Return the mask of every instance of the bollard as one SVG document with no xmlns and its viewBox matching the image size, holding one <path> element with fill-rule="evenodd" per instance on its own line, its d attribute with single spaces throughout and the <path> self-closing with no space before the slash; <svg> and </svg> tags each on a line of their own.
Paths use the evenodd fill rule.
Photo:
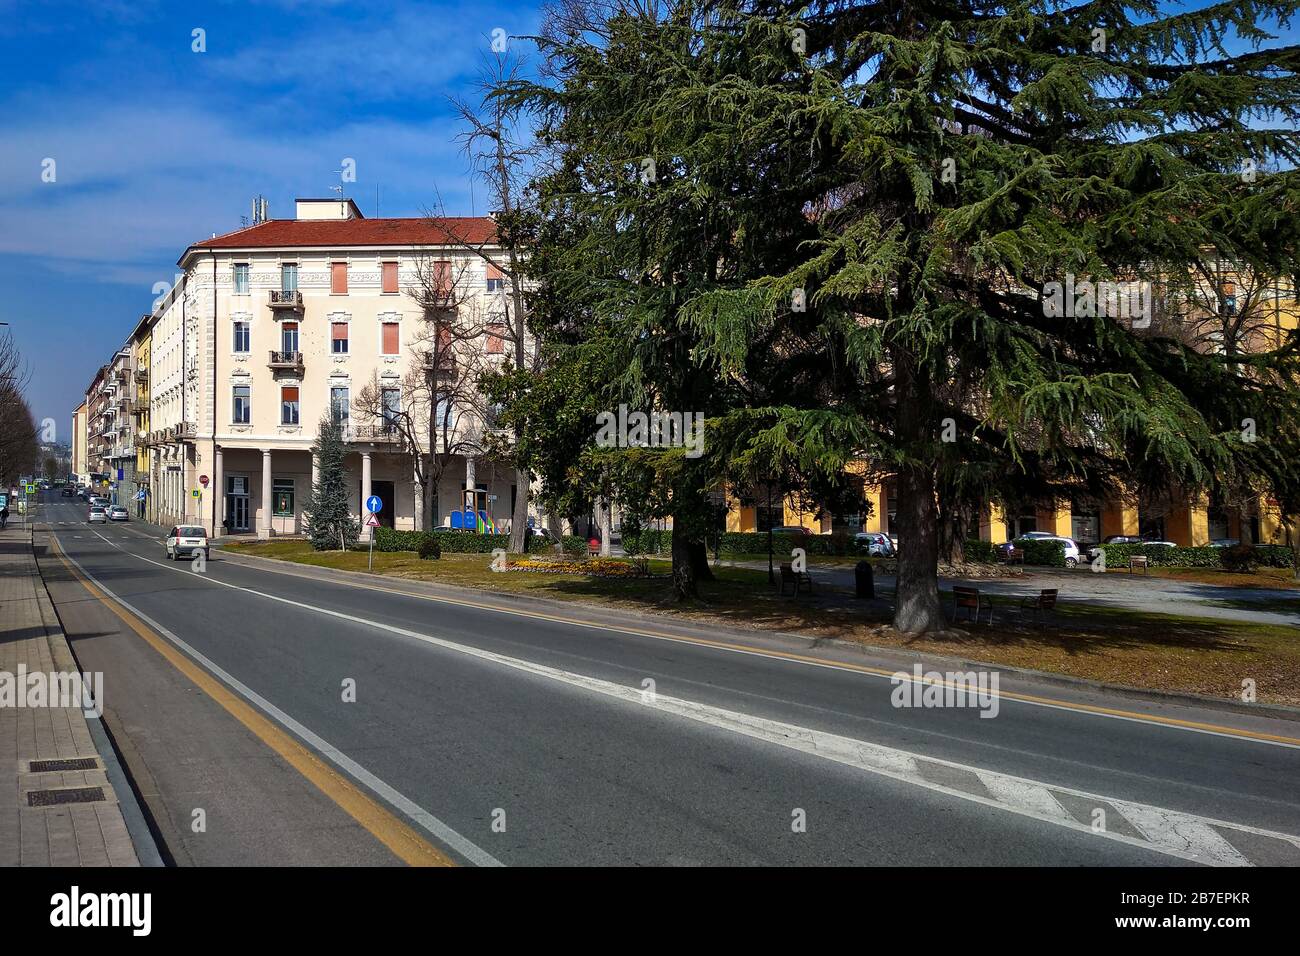
<svg viewBox="0 0 1300 956">
<path fill-rule="evenodd" d="M 863 560 L 856 563 L 855 572 L 856 598 L 875 599 L 873 568 L 869 561 Z"/>
</svg>

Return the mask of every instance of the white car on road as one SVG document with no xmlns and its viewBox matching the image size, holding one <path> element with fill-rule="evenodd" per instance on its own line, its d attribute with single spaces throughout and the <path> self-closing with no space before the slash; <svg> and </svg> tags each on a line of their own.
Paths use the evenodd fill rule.
<svg viewBox="0 0 1300 956">
<path fill-rule="evenodd" d="M 103 507 L 96 505 L 92 505 L 89 509 L 87 519 L 88 523 L 107 523 L 107 515 L 106 511 Z"/>
<path fill-rule="evenodd" d="M 1073 539 L 1044 532 L 1032 531 L 1019 536 L 1024 540 L 1051 541 L 1061 542 L 1064 547 L 1065 562 L 1067 567 L 1072 568 L 1077 566 L 1081 558 L 1081 552 L 1077 543 Z"/>
<path fill-rule="evenodd" d="M 169 534 L 164 540 L 165 555 L 170 560 L 175 560 L 182 555 L 192 557 L 202 552 L 205 559 L 210 558 L 210 550 L 206 530 L 201 526 L 177 526 L 172 528 Z"/>
</svg>

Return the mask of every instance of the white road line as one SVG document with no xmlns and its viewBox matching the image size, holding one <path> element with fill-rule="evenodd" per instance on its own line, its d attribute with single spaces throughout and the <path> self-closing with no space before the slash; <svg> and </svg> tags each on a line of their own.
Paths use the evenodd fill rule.
<svg viewBox="0 0 1300 956">
<path fill-rule="evenodd" d="M 500 861 L 365 768 L 347 755 L 231 675 L 164 626 L 118 596 L 65 551 L 63 555 L 100 589 L 118 604 L 142 620 L 232 689 L 330 760 L 354 780 L 397 808 L 445 844 L 478 866 L 504 866 Z"/>
<path fill-rule="evenodd" d="M 686 638 L 678 638 L 668 634 L 651 634 L 627 629 L 617 624 L 569 620 L 564 624 L 586 629 L 626 634 L 640 638 L 680 644 L 698 649 L 760 658 L 770 662 L 834 670 L 840 673 L 850 673 L 860 677 L 893 681 L 895 676 L 847 669 L 836 662 L 777 657 L 762 650 L 702 643 Z M 1042 700 L 1027 700 L 990 691 L 990 695 L 1010 705 L 1020 705 L 1058 711 L 1077 716 L 1136 723 L 1162 730 L 1213 736 L 1238 742 L 1300 750 L 1300 744 L 1246 736 L 1200 727 L 1193 727 L 1148 720 L 1142 717 L 1088 710 Z M 373 592 L 379 589 L 371 585 L 335 579 L 317 579 L 293 570 L 242 564 L 237 554 L 228 554 L 228 560 L 243 567 L 312 580 L 325 580 L 340 586 Z M 475 604 L 473 608 L 528 619 L 537 619 L 530 612 L 507 607 Z M 422 595 L 394 590 L 385 591 L 421 601 L 425 599 Z M 906 680 L 912 682 L 911 676 L 901 672 Z M 996 669 L 992 664 L 985 667 Z"/>
<path fill-rule="evenodd" d="M 677 698 L 644 694 L 640 689 L 512 657 L 419 632 L 201 576 L 210 583 L 308 611 L 401 636 L 662 713 L 685 718 L 720 729 L 843 764 L 921 788 L 1103 838 L 1198 863 L 1233 866 L 1253 865 L 1210 827 L 1215 826 L 1285 841 L 1300 849 L 1298 836 L 1112 798 L 1053 784 L 1051 790 L 1117 808 L 1147 838 L 1143 840 L 1108 830 L 1099 833 L 1074 819 L 1046 790 L 1047 784 L 855 739 Z M 921 763 L 942 766 L 977 775 L 991 795 L 987 798 L 925 779 L 918 768 Z M 131 553 L 105 538 L 106 543 L 138 559 L 165 569 L 168 565 Z"/>
</svg>

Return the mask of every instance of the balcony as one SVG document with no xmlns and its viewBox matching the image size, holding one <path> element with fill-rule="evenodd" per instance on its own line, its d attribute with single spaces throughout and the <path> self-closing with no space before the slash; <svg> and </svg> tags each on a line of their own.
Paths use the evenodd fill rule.
<svg viewBox="0 0 1300 956">
<path fill-rule="evenodd" d="M 270 351 L 268 365 L 272 370 L 302 370 L 304 366 L 303 353 L 296 351 Z"/>
<path fill-rule="evenodd" d="M 297 291 L 270 290 L 269 295 L 269 305 L 273 311 L 289 311 L 301 313 L 304 307 L 302 293 Z"/>
<path fill-rule="evenodd" d="M 197 427 L 195 423 L 191 422 L 187 422 L 176 425 L 174 428 L 176 439 L 193 439 L 197 437 Z"/>
<path fill-rule="evenodd" d="M 142 385 L 148 385 L 149 379 L 149 374 L 147 369 L 137 369 L 134 374 L 135 382 Z"/>
<path fill-rule="evenodd" d="M 426 312 L 436 312 L 454 308 L 456 303 L 455 289 L 449 287 L 441 287 L 432 289 L 421 289 L 415 296 L 417 302 Z"/>
<path fill-rule="evenodd" d="M 381 424 L 377 425 L 353 425 L 348 430 L 350 441 L 399 446 L 404 446 L 406 441 L 404 433 L 395 426 Z"/>
</svg>

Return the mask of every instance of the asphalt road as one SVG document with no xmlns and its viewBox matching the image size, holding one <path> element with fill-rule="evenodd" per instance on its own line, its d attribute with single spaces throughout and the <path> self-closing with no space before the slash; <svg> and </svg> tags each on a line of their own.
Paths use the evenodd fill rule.
<svg viewBox="0 0 1300 956">
<path fill-rule="evenodd" d="M 843 659 L 717 629 L 642 623 L 539 605 L 536 613 L 474 594 L 462 601 L 378 582 L 382 591 L 291 566 L 283 573 L 217 553 L 203 570 L 167 561 L 153 530 L 141 525 L 85 525 L 83 505 L 53 498 L 41 515 L 74 569 L 145 625 L 274 723 L 457 863 L 517 865 L 1188 865 L 1300 864 L 1300 722 L 1044 685 L 1003 673 L 994 718 L 973 707 L 897 707 L 890 672 L 910 666 L 896 657 Z M 185 677 L 47 555 L 41 561 L 82 668 L 105 671 L 106 719 L 130 770 L 150 769 L 151 807 L 177 862 L 396 862 L 364 819 L 301 775 Z M 189 754 L 206 769 L 208 799 L 227 807 L 203 835 L 185 832 L 196 798 L 182 767 Z M 355 682 L 355 702 L 343 700 L 346 682 Z"/>
</svg>

